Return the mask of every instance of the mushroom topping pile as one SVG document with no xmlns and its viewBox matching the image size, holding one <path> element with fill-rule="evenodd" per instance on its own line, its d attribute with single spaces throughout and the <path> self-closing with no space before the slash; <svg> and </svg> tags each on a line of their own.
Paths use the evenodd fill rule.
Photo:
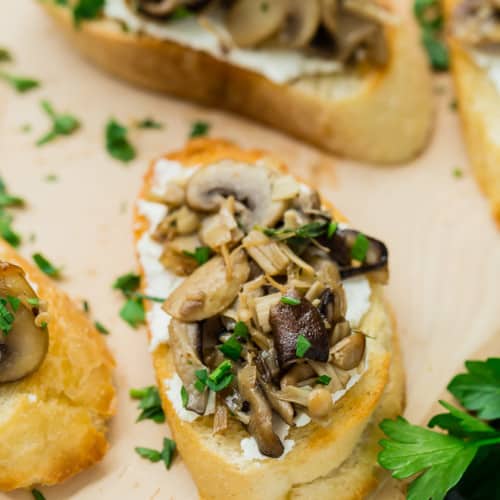
<svg viewBox="0 0 500 500">
<path fill-rule="evenodd" d="M 217 29 L 211 30 L 220 37 L 225 50 L 229 50 L 231 45 L 243 48 L 257 49 L 262 47 L 275 48 L 285 48 L 304 51 L 318 56 L 335 59 L 343 63 L 366 61 L 376 65 L 384 65 L 388 59 L 387 41 L 384 32 L 384 25 L 393 23 L 393 14 L 376 0 L 239 0 L 138 0 L 132 5 L 142 13 L 155 18 L 175 20 L 191 16 L 198 16 L 203 27 L 213 26 L 209 20 L 211 15 L 224 20 L 224 33 Z"/>
<path fill-rule="evenodd" d="M 207 413 L 210 392 L 215 393 L 214 432 L 224 432 L 232 419 L 241 422 L 255 439 L 262 454 L 271 457 L 280 457 L 285 449 L 272 425 L 278 417 L 291 426 L 298 414 L 304 412 L 313 420 L 321 424 L 327 423 L 332 415 L 336 392 L 343 389 L 352 376 L 363 372 L 367 338 L 346 320 L 347 305 L 342 279 L 360 274 L 367 274 L 373 282 L 385 282 L 387 278 L 388 253 L 383 243 L 340 225 L 322 207 L 318 193 L 300 184 L 294 179 L 264 162 L 254 165 L 227 160 L 198 169 L 188 180 L 170 181 L 161 197 L 155 190 L 154 200 L 168 205 L 168 213 L 152 235 L 165 248 L 161 261 L 166 269 L 187 277 L 165 302 L 163 308 L 173 318 L 169 326 L 170 344 L 177 373 L 183 382 L 182 398 L 185 408 L 202 415 Z"/>
<path fill-rule="evenodd" d="M 500 50 L 500 0 L 464 0 L 458 6 L 455 12 L 455 20 L 454 31 L 456 36 L 467 44 L 480 49 L 489 50 Z"/>
<path fill-rule="evenodd" d="M 0 262 L 0 384 L 19 380 L 34 372 L 44 360 L 48 350 L 48 336 L 46 330 L 46 313 L 42 311 L 43 305 L 26 280 L 22 268 L 6 262 Z"/>
</svg>

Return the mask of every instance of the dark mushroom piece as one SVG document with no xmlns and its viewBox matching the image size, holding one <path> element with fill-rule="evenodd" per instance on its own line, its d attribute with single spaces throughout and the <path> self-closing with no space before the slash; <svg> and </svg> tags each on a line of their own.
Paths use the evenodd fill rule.
<svg viewBox="0 0 500 500">
<path fill-rule="evenodd" d="M 6 262 L 0 262 L 0 295 L 3 299 L 3 304 L 8 313 L 11 324 L 10 331 L 0 332 L 0 384 L 20 380 L 37 370 L 44 360 L 48 350 L 49 338 L 46 330 L 37 325 L 36 318 L 39 312 L 37 306 L 30 305 L 28 299 L 36 300 L 37 296 L 25 278 L 24 271 L 17 266 Z M 16 311 L 6 297 L 15 298 L 21 300 Z"/>
<path fill-rule="evenodd" d="M 295 290 L 291 290 L 287 296 L 301 301 L 298 305 L 291 305 L 280 302 L 271 307 L 269 317 L 273 335 L 274 344 L 281 369 L 285 369 L 297 360 L 296 352 L 298 336 L 302 335 L 312 344 L 303 357 L 305 358 L 324 362 L 328 360 L 329 342 L 329 336 L 320 313 L 307 299 L 301 297 Z"/>
<path fill-rule="evenodd" d="M 338 264 L 341 277 L 344 279 L 363 274 L 370 273 L 380 282 L 387 283 L 388 251 L 386 245 L 379 240 L 366 236 L 369 244 L 364 261 L 357 265 L 353 265 L 352 253 L 352 249 L 358 237 L 362 233 L 352 229 L 341 229 L 339 228 L 331 238 L 323 237 L 319 240 L 321 244 L 330 249 L 330 257 Z M 380 273 L 372 274 L 376 271 L 380 271 Z"/>
<path fill-rule="evenodd" d="M 200 326 L 201 334 L 201 342 L 199 356 L 203 363 L 211 368 L 215 368 L 221 361 L 218 355 L 221 354 L 216 348 L 219 341 L 219 335 L 225 331 L 224 325 L 221 320 L 220 316 L 215 316 L 203 321 Z"/>
<path fill-rule="evenodd" d="M 201 332 L 197 323 L 185 323 L 172 319 L 169 326 L 170 340 L 170 344 L 177 373 L 182 381 L 185 388 L 188 394 L 188 401 L 186 408 L 199 414 L 204 415 L 208 401 L 208 389 L 201 392 L 196 389 L 195 384 L 197 380 L 196 371 L 207 368 L 201 361 L 199 355 L 201 351 Z"/>
<path fill-rule="evenodd" d="M 338 322 L 342 320 L 345 316 L 347 307 L 345 295 L 343 287 L 338 287 L 334 290 L 328 288 L 323 291 L 319 298 L 320 302 L 318 308 L 320 312 L 325 319 L 332 327 Z"/>
<path fill-rule="evenodd" d="M 255 365 L 248 364 L 238 371 L 238 384 L 239 390 L 244 400 L 248 401 L 250 408 L 250 419 L 248 427 L 250 434 L 256 439 L 259 450 L 263 455 L 275 458 L 280 457 L 284 451 L 284 447 L 281 441 L 274 431 L 272 423 L 272 411 L 257 381 L 257 369 Z"/>
</svg>

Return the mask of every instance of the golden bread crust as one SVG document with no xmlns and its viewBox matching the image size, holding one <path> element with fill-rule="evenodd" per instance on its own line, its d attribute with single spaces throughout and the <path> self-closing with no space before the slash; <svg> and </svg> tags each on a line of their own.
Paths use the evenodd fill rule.
<svg viewBox="0 0 500 500">
<path fill-rule="evenodd" d="M 305 77 L 289 84 L 277 84 L 256 73 L 227 63 L 202 52 L 168 41 L 158 40 L 149 36 L 124 32 L 116 22 L 108 19 L 83 23 L 79 30 L 75 30 L 68 10 L 48 1 L 43 6 L 62 28 L 69 38 L 86 57 L 117 76 L 138 85 L 210 106 L 234 111 L 255 119 L 332 152 L 359 160 L 382 164 L 399 163 L 415 157 L 427 144 L 433 121 L 433 102 L 431 81 L 425 57 L 416 39 L 414 27 L 407 20 L 399 26 L 387 28 L 391 49 L 390 62 L 384 70 L 372 70 L 333 76 Z"/>
<path fill-rule="evenodd" d="M 380 287 L 374 286 L 372 296 L 372 307 L 363 320 L 361 327 L 378 340 L 371 351 L 368 369 L 357 384 L 336 404 L 332 424 L 326 428 L 311 424 L 303 428 L 292 428 L 288 438 L 295 440 L 295 447 L 281 460 L 268 459 L 262 462 L 241 460 L 240 440 L 248 435 L 236 422 L 224 436 L 212 436 L 211 417 L 201 418 L 192 423 L 181 421 L 166 394 L 167 388 L 166 382 L 176 372 L 168 345 L 162 344 L 153 352 L 153 361 L 164 409 L 179 450 L 199 489 L 202 499 L 220 498 L 220 485 L 224 484 L 224 497 L 234 499 L 285 498 L 299 485 L 313 482 L 329 474 L 349 458 L 372 418 L 388 385 L 395 388 L 389 390 L 391 402 L 382 416 L 393 417 L 401 412 L 404 391 L 399 352 L 395 338 L 395 328 L 391 313 L 384 303 Z M 198 165 L 202 166 L 224 159 L 230 159 L 252 163 L 258 160 L 271 162 L 282 169 L 287 168 L 273 157 L 260 151 L 245 151 L 225 141 L 201 139 L 189 143 L 183 150 L 165 157 L 187 166 Z M 134 228 L 137 243 L 148 228 L 148 221 L 136 211 Z M 146 174 L 140 197 L 145 197 L 151 186 L 153 171 L 153 164 Z M 373 477 L 374 460 L 366 475 L 366 491 L 375 486 L 379 480 Z M 391 368 L 397 381 L 389 382 Z M 396 362 L 390 363 L 393 356 Z"/>
<path fill-rule="evenodd" d="M 50 340 L 48 353 L 41 367 L 33 374 L 18 382 L 0 385 L 0 491 L 31 487 L 36 484 L 52 485 L 64 480 L 97 462 L 103 457 L 109 447 L 106 438 L 107 422 L 115 410 L 115 390 L 111 380 L 114 362 L 101 335 L 96 330 L 83 312 L 41 272 L 21 257 L 4 241 L 0 239 L 0 259 L 20 266 L 26 273 L 30 283 L 34 285 L 40 298 L 47 302 L 50 319 L 48 330 Z"/>
</svg>

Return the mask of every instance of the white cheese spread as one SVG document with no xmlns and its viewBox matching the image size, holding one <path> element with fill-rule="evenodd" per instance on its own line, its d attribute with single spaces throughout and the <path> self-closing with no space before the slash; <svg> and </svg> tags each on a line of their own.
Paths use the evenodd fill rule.
<svg viewBox="0 0 500 500">
<path fill-rule="evenodd" d="M 477 65 L 485 71 L 491 81 L 495 86 L 497 91 L 500 93 L 500 53 L 488 53 L 484 51 L 474 50 L 470 51 L 471 56 Z"/>
<path fill-rule="evenodd" d="M 227 61 L 234 65 L 259 73 L 275 83 L 285 83 L 306 75 L 339 73 L 342 69 L 342 65 L 336 61 L 329 60 L 304 55 L 301 51 L 286 49 L 245 49 L 233 48 L 229 51 L 222 51 L 218 38 L 210 31 L 202 27 L 194 16 L 179 20 L 158 22 L 134 13 L 127 5 L 126 0 L 107 0 L 104 10 L 107 17 L 124 23 L 129 31 L 143 33 L 155 38 L 175 42 L 187 47 L 207 53 L 218 59 Z M 223 23 L 216 17 L 211 17 L 210 21 L 219 31 L 224 29 Z"/>
</svg>

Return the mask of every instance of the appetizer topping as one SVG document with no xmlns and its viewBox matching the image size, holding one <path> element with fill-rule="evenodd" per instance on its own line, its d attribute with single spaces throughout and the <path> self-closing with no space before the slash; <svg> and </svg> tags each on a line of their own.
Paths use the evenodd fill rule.
<svg viewBox="0 0 500 500">
<path fill-rule="evenodd" d="M 182 8 L 185 14 L 198 16 L 200 24 L 210 30 L 218 36 L 224 50 L 231 50 L 232 46 L 255 49 L 263 47 L 274 48 L 289 48 L 347 63 L 365 61 L 378 65 L 386 65 L 388 58 L 388 48 L 383 26 L 394 23 L 393 14 L 382 4 L 374 0 L 268 0 L 264 2 L 252 0 L 236 0 L 221 2 L 214 0 L 138 0 L 139 10 L 145 14 L 156 18 L 179 19 L 178 9 Z M 224 26 L 219 28 L 214 21 L 220 18 L 224 19 Z"/>
<path fill-rule="evenodd" d="M 0 383 L 13 382 L 25 377 L 37 370 L 45 358 L 48 350 L 48 336 L 45 329 L 48 317 L 47 313 L 42 310 L 44 306 L 28 283 L 21 268 L 6 262 L 0 262 Z"/>
<path fill-rule="evenodd" d="M 455 21 L 454 32 L 456 36 L 466 43 L 480 49 L 490 50 L 493 49 L 497 50 L 500 49 L 500 3 L 496 0 L 463 0 L 457 7 L 455 11 Z"/>
<path fill-rule="evenodd" d="M 318 193 L 302 186 L 270 164 L 249 165 L 226 160 L 199 169 L 186 181 L 174 180 L 180 205 L 162 201 L 169 210 L 154 230 L 154 237 L 165 248 L 160 260 L 166 269 L 188 276 L 170 295 L 162 307 L 172 318 L 169 325 L 170 343 L 177 374 L 182 382 L 180 397 L 184 408 L 200 415 L 211 414 L 209 401 L 215 401 L 213 428 L 215 433 L 224 432 L 232 418 L 241 422 L 255 439 L 261 454 L 278 458 L 285 451 L 277 430 L 276 418 L 293 427 L 298 412 L 306 412 L 308 417 L 323 424 L 332 416 L 336 391 L 344 390 L 351 378 L 362 373 L 367 350 L 366 337 L 346 320 L 347 302 L 342 279 L 367 272 L 372 281 L 386 281 L 388 259 L 387 249 L 382 242 L 340 225 L 323 209 Z M 191 268 L 174 265 L 174 257 L 190 259 Z M 179 226 L 180 213 L 198 222 Z"/>
</svg>

